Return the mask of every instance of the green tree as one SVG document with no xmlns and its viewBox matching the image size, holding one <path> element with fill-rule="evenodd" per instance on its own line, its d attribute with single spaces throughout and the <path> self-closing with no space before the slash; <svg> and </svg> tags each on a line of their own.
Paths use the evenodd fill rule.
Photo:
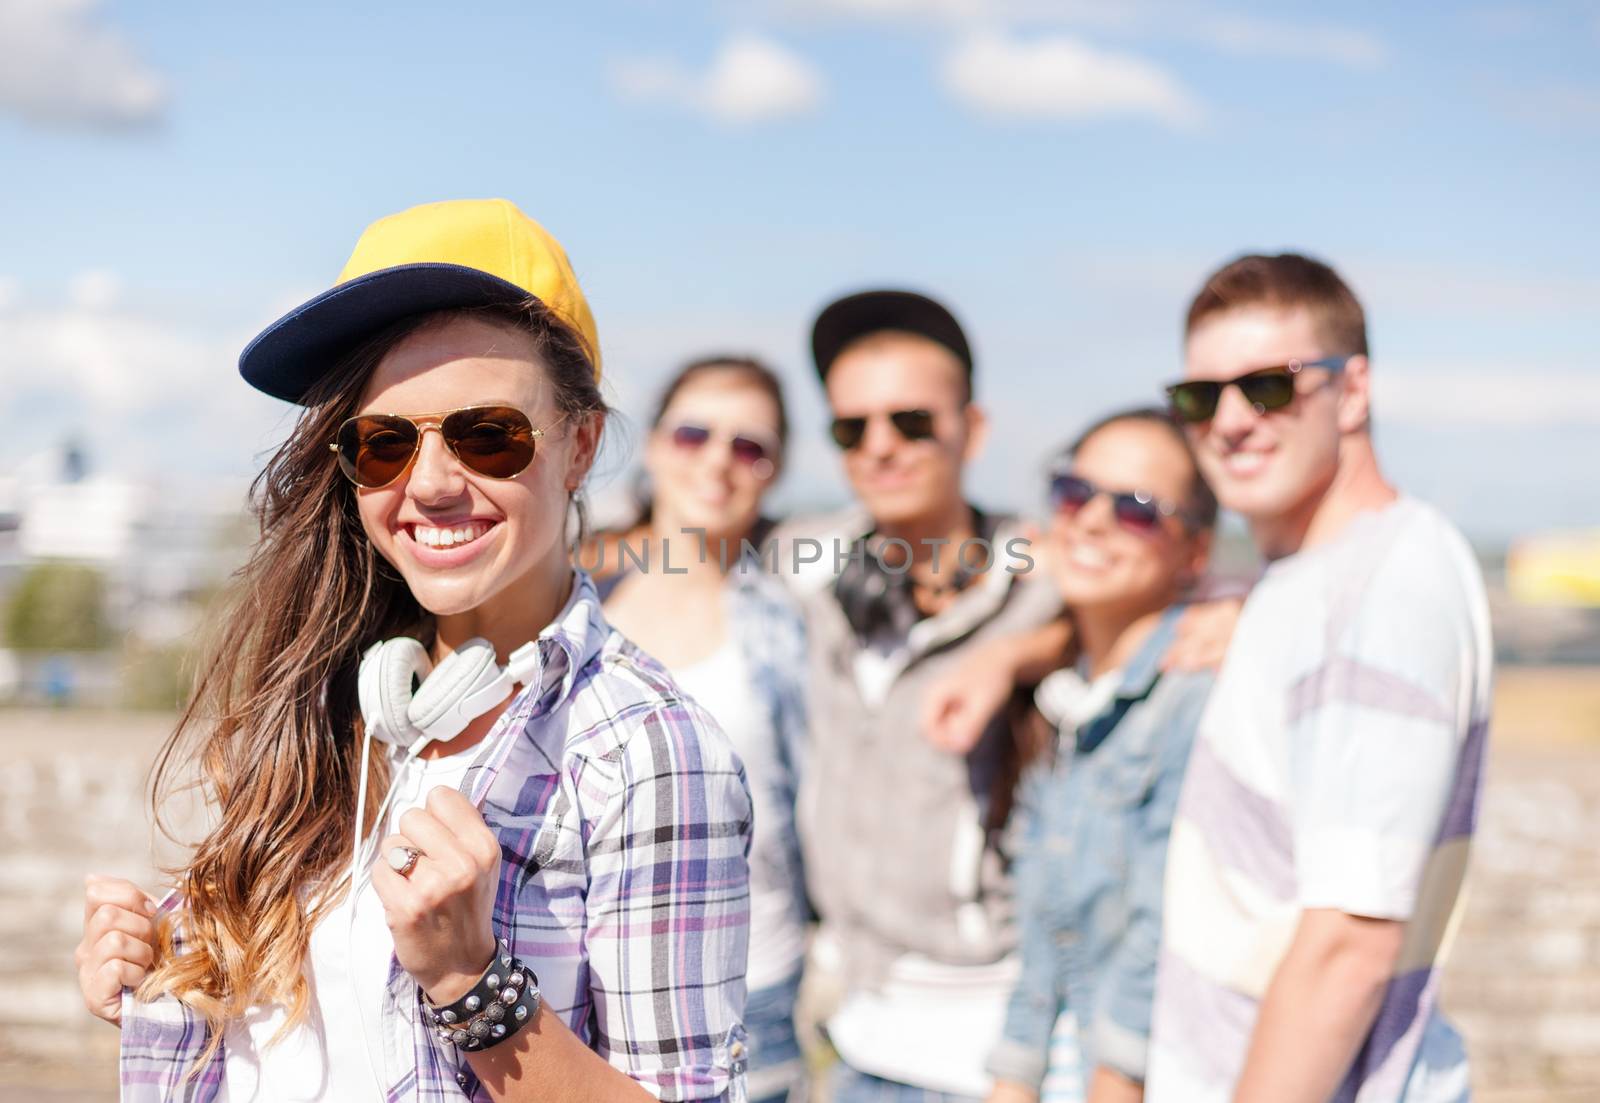
<svg viewBox="0 0 1600 1103">
<path fill-rule="evenodd" d="M 4 611 L 4 633 L 7 646 L 22 651 L 83 651 L 104 649 L 112 642 L 106 611 L 105 582 L 99 571 L 89 566 L 60 562 L 43 562 L 28 568 L 17 584 Z"/>
</svg>

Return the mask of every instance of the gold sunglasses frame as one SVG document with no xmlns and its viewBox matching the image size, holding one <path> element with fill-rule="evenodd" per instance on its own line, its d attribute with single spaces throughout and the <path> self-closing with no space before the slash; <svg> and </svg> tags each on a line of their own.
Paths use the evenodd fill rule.
<svg viewBox="0 0 1600 1103">
<path fill-rule="evenodd" d="M 339 464 L 340 472 L 359 489 L 383 489 L 400 480 L 413 466 L 420 452 L 424 435 L 429 428 L 439 432 L 446 448 L 455 461 L 475 475 L 497 481 L 506 481 L 516 478 L 530 467 L 537 454 L 537 442 L 565 421 L 569 415 L 565 414 L 545 427 L 535 427 L 526 412 L 508 403 L 480 403 L 436 413 L 417 415 L 393 414 L 356 414 L 342 421 L 329 448 L 336 456 L 340 453 L 339 436 L 347 425 L 366 417 L 393 417 L 409 422 L 417 429 L 416 445 L 406 463 L 394 477 L 386 482 L 375 486 L 368 486 L 357 481 Z M 528 422 L 534 449 L 527 465 L 509 476 L 493 476 L 477 470 L 461 458 L 442 431 L 443 421 L 456 414 L 474 410 L 490 410 L 509 409 L 518 413 Z"/>
</svg>

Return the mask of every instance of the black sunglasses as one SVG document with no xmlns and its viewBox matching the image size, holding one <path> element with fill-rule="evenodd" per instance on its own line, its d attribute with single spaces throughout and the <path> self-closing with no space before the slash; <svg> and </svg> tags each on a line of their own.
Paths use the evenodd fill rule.
<svg viewBox="0 0 1600 1103">
<path fill-rule="evenodd" d="M 1074 515 L 1102 494 L 1110 498 L 1114 517 L 1123 527 L 1139 533 L 1150 533 L 1158 528 L 1163 517 L 1172 517 L 1187 525 L 1189 516 L 1182 507 L 1143 491 L 1113 491 L 1102 488 L 1080 476 L 1065 472 L 1057 472 L 1050 479 L 1050 494 L 1055 510 Z"/>
<path fill-rule="evenodd" d="M 934 413 L 925 409 L 908 409 L 889 412 L 886 416 L 904 440 L 912 442 L 934 438 Z M 838 447 L 847 451 L 858 447 L 864 437 L 869 420 L 866 416 L 835 417 L 830 424 L 830 434 Z"/>
<path fill-rule="evenodd" d="M 1292 360 L 1283 365 L 1259 369 L 1229 380 L 1197 380 L 1180 382 L 1166 387 L 1172 411 L 1179 420 L 1191 423 L 1203 422 L 1214 417 L 1224 388 L 1235 385 L 1258 414 L 1287 407 L 1296 395 L 1294 377 L 1306 369 L 1320 368 L 1336 374 L 1344 369 L 1350 356 L 1339 356 L 1310 361 Z"/>
<path fill-rule="evenodd" d="M 337 453 L 340 469 L 355 485 L 372 490 L 393 483 L 408 469 L 419 450 L 424 429 L 436 426 L 449 450 L 463 466 L 478 474 L 496 479 L 509 479 L 521 473 L 532 462 L 537 442 L 548 430 L 534 428 L 525 413 L 513 407 L 495 405 L 464 408 L 440 414 L 408 416 L 380 414 L 359 415 L 343 422 L 330 448 Z"/>
</svg>

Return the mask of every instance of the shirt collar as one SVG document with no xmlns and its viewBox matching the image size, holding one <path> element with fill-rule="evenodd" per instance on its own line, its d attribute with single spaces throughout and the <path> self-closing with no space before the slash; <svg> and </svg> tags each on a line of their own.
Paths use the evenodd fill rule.
<svg viewBox="0 0 1600 1103">
<path fill-rule="evenodd" d="M 580 672 L 599 652 L 611 630 L 602 615 L 599 597 L 587 572 L 578 569 L 573 572 L 571 590 L 567 602 L 555 619 L 540 632 L 531 650 L 532 656 L 521 688 L 486 741 L 484 750 L 469 770 L 463 789 L 474 803 L 481 803 L 516 741 L 529 731 L 529 722 L 556 709 L 572 695 Z M 549 733 L 555 744 L 547 750 L 557 755 L 566 733 Z"/>
<path fill-rule="evenodd" d="M 1117 690 L 1117 697 L 1124 699 L 1139 699 L 1148 694 L 1161 672 L 1161 662 L 1175 638 L 1177 624 L 1186 609 L 1185 605 L 1175 604 L 1165 611 L 1154 630 L 1123 669 L 1123 676 Z"/>
<path fill-rule="evenodd" d="M 559 704 L 570 696 L 579 671 L 600 651 L 609 631 L 594 584 L 586 571 L 574 570 L 571 590 L 567 602 L 555 619 L 543 629 L 535 642 L 539 662 L 525 683 L 523 692 L 545 705 L 544 711 Z"/>
</svg>

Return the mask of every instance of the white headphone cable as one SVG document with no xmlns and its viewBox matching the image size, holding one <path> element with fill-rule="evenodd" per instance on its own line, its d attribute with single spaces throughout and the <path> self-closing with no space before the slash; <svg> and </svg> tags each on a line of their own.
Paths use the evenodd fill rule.
<svg viewBox="0 0 1600 1103">
<path fill-rule="evenodd" d="M 364 727 L 356 819 L 350 876 L 349 905 L 346 936 L 347 977 L 357 1015 L 361 1050 L 379 1100 L 387 1100 L 388 1092 L 373 1060 L 361 994 L 356 982 L 356 959 L 354 951 L 354 929 L 359 896 L 368 879 L 362 876 L 368 841 L 363 836 L 368 770 L 372 739 Z M 376 813 L 371 847 L 376 847 L 381 840 L 381 827 L 399 785 L 400 775 L 406 771 L 429 740 L 425 738 L 408 748 Z"/>
</svg>

